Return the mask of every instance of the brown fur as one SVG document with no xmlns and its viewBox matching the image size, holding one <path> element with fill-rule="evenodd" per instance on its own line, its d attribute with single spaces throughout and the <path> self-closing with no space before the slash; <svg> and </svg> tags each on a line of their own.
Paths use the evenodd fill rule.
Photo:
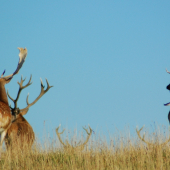
<svg viewBox="0 0 170 170">
<path fill-rule="evenodd" d="M 2 102 L 0 102 L 0 128 L 6 129 L 10 126 L 11 122 L 11 117 L 12 117 L 10 109 L 8 105 Z"/>
<path fill-rule="evenodd" d="M 0 133 L 2 133 L 4 128 L 5 131 L 9 126 L 10 126 L 12 117 L 11 112 L 9 107 L 8 102 L 7 96 L 5 88 L 5 84 L 9 82 L 9 81 L 3 78 L 0 78 Z"/>
<path fill-rule="evenodd" d="M 31 147 L 35 139 L 35 135 L 33 130 L 31 126 L 24 117 L 20 114 L 18 114 L 17 117 L 11 125 L 7 132 L 7 134 L 5 138 L 5 142 L 7 149 L 10 147 L 12 147 L 12 149 L 16 148 L 20 147 L 19 148 L 23 149 L 25 147 Z"/>
<path fill-rule="evenodd" d="M 7 130 L 10 126 L 11 125 L 12 117 L 10 108 L 8 104 L 7 96 L 5 88 L 5 84 L 7 84 L 11 79 L 0 78 L 0 137 L 1 135 L 0 142 L 0 155 L 1 153 L 2 145 L 7 132 Z"/>
</svg>

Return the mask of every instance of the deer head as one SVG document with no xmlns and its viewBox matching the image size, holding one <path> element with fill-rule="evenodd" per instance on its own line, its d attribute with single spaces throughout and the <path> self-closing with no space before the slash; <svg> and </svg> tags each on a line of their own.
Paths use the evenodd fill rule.
<svg viewBox="0 0 170 170">
<path fill-rule="evenodd" d="M 14 108 L 13 108 L 10 106 L 13 117 L 13 122 L 16 118 L 17 120 L 17 117 L 19 114 L 23 116 L 24 115 L 28 112 L 29 108 L 37 102 L 51 87 L 52 87 L 54 86 L 50 86 L 47 79 L 46 78 L 47 88 L 44 90 L 45 85 L 44 87 L 42 80 L 40 78 L 41 82 L 41 91 L 38 97 L 31 103 L 30 104 L 28 100 L 29 94 L 27 96 L 26 100 L 27 106 L 25 108 L 21 109 L 17 107 L 17 103 L 20 96 L 22 90 L 27 87 L 31 85 L 32 84 L 31 79 L 32 79 L 32 75 L 31 75 L 29 80 L 27 84 L 23 86 L 23 82 L 26 80 L 21 77 L 21 81 L 16 83 L 20 84 L 19 85 L 19 88 L 18 93 L 16 99 L 14 99 L 10 96 L 8 90 L 7 93 L 8 97 L 12 100 L 14 104 Z"/>
<path fill-rule="evenodd" d="M 22 149 L 27 146 L 27 147 L 31 147 L 34 141 L 35 137 L 35 135 L 31 126 L 23 116 L 24 115 L 28 112 L 29 108 L 39 100 L 52 86 L 50 86 L 47 79 L 46 78 L 47 86 L 47 87 L 44 91 L 44 86 L 41 79 L 41 91 L 38 97 L 31 103 L 28 102 L 28 95 L 26 99 L 27 105 L 27 107 L 20 109 L 17 104 L 19 98 L 22 90 L 31 85 L 33 83 L 31 82 L 32 76 L 30 76 L 30 78 L 27 84 L 23 86 L 23 82 L 26 80 L 21 77 L 21 81 L 19 82 L 17 82 L 19 86 L 19 88 L 16 99 L 13 99 L 9 94 L 7 90 L 7 93 L 8 97 L 13 101 L 14 105 L 14 107 L 9 107 L 11 108 L 12 116 L 12 123 L 9 129 L 8 129 L 6 137 L 5 136 L 6 142 L 6 147 L 9 148 L 14 149 L 22 148 Z"/>
<path fill-rule="evenodd" d="M 60 134 L 64 134 L 62 133 L 66 130 L 65 129 L 61 132 L 59 133 L 58 131 L 60 127 L 60 125 L 57 129 L 56 127 L 56 132 L 59 140 L 62 145 L 63 145 L 64 149 L 67 149 L 71 151 L 82 151 L 89 140 L 90 137 L 92 133 L 92 130 L 90 126 L 89 127 L 90 132 L 88 132 L 88 129 L 87 129 L 83 127 L 83 128 L 86 132 L 87 134 L 87 138 L 82 145 L 81 143 L 80 145 L 81 141 L 75 146 L 69 144 L 67 140 L 66 143 L 66 144 L 63 142 L 60 136 Z"/>
</svg>

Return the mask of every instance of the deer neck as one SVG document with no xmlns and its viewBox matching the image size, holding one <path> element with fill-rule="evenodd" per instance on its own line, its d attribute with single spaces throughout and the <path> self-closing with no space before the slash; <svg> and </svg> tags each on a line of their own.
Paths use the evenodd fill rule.
<svg viewBox="0 0 170 170">
<path fill-rule="evenodd" d="M 19 123 L 17 122 L 29 124 L 25 118 L 20 114 L 18 114 L 18 116 L 17 114 L 15 118 L 13 118 L 12 122 Z"/>
<path fill-rule="evenodd" d="M 4 84 L 1 82 L 0 83 L 0 101 L 8 105 L 8 100 L 5 88 Z"/>
</svg>

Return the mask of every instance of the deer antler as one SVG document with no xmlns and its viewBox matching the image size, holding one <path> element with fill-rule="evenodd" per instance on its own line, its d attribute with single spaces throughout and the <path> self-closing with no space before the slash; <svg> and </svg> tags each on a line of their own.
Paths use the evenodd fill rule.
<svg viewBox="0 0 170 170">
<path fill-rule="evenodd" d="M 28 83 L 24 86 L 23 87 L 23 82 L 24 82 L 26 78 L 24 80 L 21 75 L 21 81 L 16 83 L 20 84 L 19 85 L 19 88 L 17 96 L 15 100 L 10 96 L 8 91 L 7 89 L 7 94 L 10 99 L 14 102 L 14 108 L 10 108 L 13 110 L 15 110 L 17 107 L 17 102 L 19 98 L 21 91 L 25 88 L 32 84 L 31 79 L 32 79 L 32 75 L 31 75 Z"/>
<path fill-rule="evenodd" d="M 166 72 L 170 74 L 170 73 L 166 68 Z"/>
<path fill-rule="evenodd" d="M 19 61 L 16 69 L 13 74 L 3 77 L 4 73 L 5 75 L 5 69 L 1 76 L 2 79 L 2 77 L 7 80 L 13 79 L 12 78 L 16 73 L 17 75 L 22 66 L 27 56 L 27 49 L 25 48 L 19 48 L 18 46 L 19 52 L 20 50 L 19 57 Z"/>
<path fill-rule="evenodd" d="M 153 144 L 148 142 L 144 139 L 145 137 L 145 133 L 142 138 L 140 135 L 141 130 L 145 127 L 143 126 L 139 131 L 136 127 L 136 131 L 139 138 L 144 142 L 149 145 L 151 145 Z"/>
<path fill-rule="evenodd" d="M 88 127 L 87 130 L 84 126 L 83 129 L 86 131 L 87 135 L 88 135 L 86 141 L 82 144 L 84 145 L 88 144 L 86 143 L 88 142 L 93 130 L 92 130 L 90 126 L 89 127 L 90 132 L 88 132 Z"/>
<path fill-rule="evenodd" d="M 21 91 L 25 88 L 32 84 L 31 79 L 32 79 L 32 75 L 31 75 L 28 83 L 24 86 L 23 87 L 23 82 L 26 80 L 21 77 L 21 81 L 16 83 L 20 84 L 19 85 L 19 88 L 17 96 L 15 100 L 9 95 L 8 90 L 7 93 L 8 97 L 14 102 L 14 108 L 11 107 L 12 112 L 14 115 L 18 113 L 22 113 L 20 114 L 25 115 L 31 106 L 35 104 L 51 87 L 52 87 L 54 86 L 50 86 L 47 79 L 46 78 L 47 86 L 47 87 L 44 91 L 44 86 L 42 80 L 41 81 L 41 90 L 40 94 L 33 102 L 29 104 L 28 99 L 29 94 L 26 99 L 27 105 L 27 107 L 23 109 L 21 109 L 17 108 L 17 102 L 19 98 Z"/>
<path fill-rule="evenodd" d="M 89 140 L 90 137 L 92 133 L 92 130 L 90 126 L 89 125 L 90 132 L 87 131 L 89 130 L 83 127 L 84 131 L 85 130 L 87 134 L 88 135 L 86 140 L 83 144 L 79 145 L 81 142 L 81 141 L 75 146 L 70 145 L 67 140 L 66 143 L 66 144 L 63 142 L 60 136 L 61 133 L 62 135 L 65 130 L 65 128 L 60 134 L 58 131 L 60 127 L 60 125 L 57 129 L 56 127 L 56 132 L 59 140 L 64 147 L 64 149 L 79 150 L 80 150 L 80 151 L 84 149 L 85 146 Z"/>
<path fill-rule="evenodd" d="M 46 78 L 47 87 L 44 91 L 44 86 L 42 81 L 40 78 L 41 82 L 41 91 L 38 97 L 31 103 L 28 102 L 28 100 L 29 94 L 28 94 L 26 99 L 27 105 L 27 107 L 24 107 L 26 108 L 19 110 L 24 113 L 22 115 L 26 114 L 29 108 L 37 102 L 50 88 L 54 86 L 50 86 L 47 79 Z"/>
<path fill-rule="evenodd" d="M 66 130 L 65 129 L 61 132 L 59 133 L 58 131 L 60 127 L 60 125 L 57 129 L 56 127 L 56 132 L 59 140 L 64 147 L 64 148 L 71 147 L 68 142 L 67 145 L 65 145 L 60 136 L 60 134 L 64 134 L 62 133 Z M 68 147 L 68 145 L 69 145 L 69 146 Z"/>
<path fill-rule="evenodd" d="M 145 127 L 143 126 L 139 131 L 136 127 L 136 131 L 139 138 L 148 145 L 151 146 L 149 145 L 153 145 L 153 143 L 147 142 L 145 139 L 145 133 L 142 138 L 140 135 L 140 131 Z M 166 145 L 169 141 L 170 143 L 170 138 L 168 139 L 164 142 L 158 145 L 161 146 Z"/>
</svg>

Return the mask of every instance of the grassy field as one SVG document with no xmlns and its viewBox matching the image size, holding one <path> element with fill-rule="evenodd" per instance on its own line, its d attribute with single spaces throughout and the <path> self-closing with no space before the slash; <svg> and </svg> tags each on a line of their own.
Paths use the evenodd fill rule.
<svg viewBox="0 0 170 170">
<path fill-rule="evenodd" d="M 170 148 L 169 143 L 162 145 L 159 144 L 166 140 L 169 132 L 167 133 L 158 130 L 153 133 L 146 133 L 146 140 L 150 141 L 151 145 L 148 145 L 139 139 L 137 135 L 133 138 L 126 137 L 126 135 L 116 135 L 109 141 L 103 140 L 104 138 L 93 134 L 90 139 L 88 143 L 85 147 L 83 151 L 79 150 L 65 149 L 60 144 L 59 146 L 59 141 L 55 139 L 49 142 L 48 139 L 44 144 L 35 143 L 32 149 L 5 151 L 2 153 L 0 163 L 0 169 L 11 170 L 11 169 L 26 170 L 41 170 L 45 169 L 50 170 L 68 170 L 74 170 L 78 169 L 89 170 L 112 170 L 146 170 L 163 170 L 161 169 L 170 170 Z"/>
</svg>

